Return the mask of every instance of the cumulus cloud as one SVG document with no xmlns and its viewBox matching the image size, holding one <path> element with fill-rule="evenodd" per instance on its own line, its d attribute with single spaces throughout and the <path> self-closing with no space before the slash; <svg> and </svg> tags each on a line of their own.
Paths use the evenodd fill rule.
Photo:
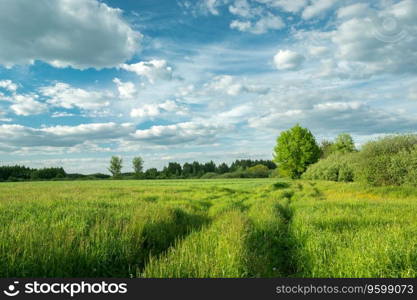
<svg viewBox="0 0 417 300">
<path fill-rule="evenodd" d="M 151 128 L 143 130 L 137 130 L 133 136 L 134 139 L 157 145 L 173 145 L 187 143 L 191 142 L 204 144 L 212 142 L 219 133 L 225 130 L 225 126 L 213 124 L 208 124 L 201 122 L 184 122 L 171 125 L 164 125 L 152 126 Z"/>
<path fill-rule="evenodd" d="M 119 124 L 111 122 L 112 123 L 99 123 L 83 124 L 75 126 L 58 126 L 38 128 L 26 127 L 27 126 L 13 124 L 7 125 L 0 125 L 0 143 L 13 147 L 38 147 L 42 146 L 59 147 L 70 147 L 82 144 L 86 141 L 107 141 L 110 139 L 116 139 L 126 137 L 134 131 L 134 127 L 133 124 L 127 123 Z"/>
<path fill-rule="evenodd" d="M 339 0 L 312 0 L 311 4 L 306 7 L 305 8 L 302 13 L 302 17 L 307 20 L 321 15 L 325 12 L 327 11 L 335 5 Z"/>
<path fill-rule="evenodd" d="M 39 96 L 33 93 L 29 94 L 18 94 L 13 92 L 11 96 L 6 96 L 0 93 L 1 100 L 7 101 L 11 103 L 10 108 L 16 115 L 25 116 L 35 115 L 42 114 L 48 111 L 48 108 L 46 104 L 38 101 Z M 6 87 L 10 87 L 9 83 Z M 14 91 L 14 88 L 10 89 Z"/>
<path fill-rule="evenodd" d="M 122 10 L 113 8 L 97 0 L 57 0 L 53 1 L 43 0 L 36 1 L 16 0 L 2 0 L 0 14 L 0 64 L 11 66 L 17 64 L 30 64 L 39 59 L 56 67 L 72 67 L 77 69 L 114 67 L 130 59 L 137 50 L 141 34 L 133 30 L 127 22 L 122 19 Z M 15 20 L 19 20 L 18 25 Z"/>
<path fill-rule="evenodd" d="M 233 4 L 229 6 L 229 9 L 230 13 L 241 17 L 251 17 L 253 14 L 253 10 L 247 0 L 236 0 Z"/>
<path fill-rule="evenodd" d="M 175 101 L 169 100 L 159 104 L 146 104 L 139 108 L 132 109 L 130 115 L 134 118 L 152 118 L 168 113 L 173 113 L 177 115 L 186 115 L 188 111 L 186 107 L 178 105 Z"/>
<path fill-rule="evenodd" d="M 137 93 L 135 85 L 131 82 L 124 82 L 122 81 L 118 78 L 114 78 L 113 81 L 117 86 L 117 88 L 119 93 L 119 97 L 122 99 L 132 99 L 135 95 Z"/>
<path fill-rule="evenodd" d="M 303 108 L 279 111 L 273 111 L 260 117 L 249 119 L 249 126 L 256 128 L 268 128 L 280 130 L 285 129 L 298 122 L 319 134 L 325 132 L 328 134 L 336 134 L 342 132 L 349 132 L 353 134 L 363 135 L 387 133 L 409 132 L 411 128 L 416 128 L 417 124 L 417 117 L 408 116 L 395 112 L 389 112 L 379 109 L 371 107 L 364 103 L 356 101 L 348 102 L 335 102 L 334 101 L 320 103 Z"/>
<path fill-rule="evenodd" d="M 140 76 L 144 77 L 148 79 L 150 83 L 155 83 L 156 80 L 160 79 L 167 80 L 171 80 L 173 71 L 172 69 L 165 60 L 152 60 L 150 61 L 145 61 L 133 64 L 123 64 L 119 67 L 127 71 L 133 72 Z"/>
<path fill-rule="evenodd" d="M 313 56 L 320 57 L 321 70 L 315 70 L 316 75 L 330 78 L 335 77 L 343 79 L 368 79 L 374 76 L 389 74 L 415 74 L 417 70 L 417 6 L 411 0 L 404 0 L 397 3 L 388 2 L 376 8 L 364 3 L 357 3 L 340 8 L 337 12 L 338 18 L 333 22 L 334 30 L 328 31 L 312 31 L 308 32 L 298 31 L 294 37 L 304 45 L 308 43 L 307 51 Z"/>
<path fill-rule="evenodd" d="M 284 28 L 285 24 L 280 17 L 269 13 L 261 17 L 256 21 L 252 21 L 246 20 L 248 21 L 233 20 L 230 24 L 230 28 L 238 30 L 244 32 L 249 32 L 255 34 L 263 34 L 271 30 L 278 30 Z"/>
<path fill-rule="evenodd" d="M 267 87 L 250 84 L 237 80 L 235 77 L 228 75 L 220 75 L 214 77 L 211 82 L 210 82 L 204 86 L 206 92 L 210 92 L 215 91 L 225 93 L 231 96 L 236 96 L 242 93 L 266 94 L 271 90 Z"/>
<path fill-rule="evenodd" d="M 350 5 L 340 8 L 337 12 L 337 17 L 340 18 L 346 18 L 361 17 L 369 15 L 370 11 L 368 3 L 357 3 L 355 4 Z"/>
<path fill-rule="evenodd" d="M 36 95 L 14 95 L 11 100 L 15 103 L 10 106 L 10 107 L 13 111 L 15 114 L 25 116 L 42 114 L 48 111 L 47 105 L 35 100 L 39 97 Z"/>
<path fill-rule="evenodd" d="M 274 63 L 277 69 L 280 70 L 295 70 L 299 68 L 301 66 L 305 59 L 306 58 L 302 55 L 290 50 L 279 50 L 277 54 L 274 57 Z"/>
<path fill-rule="evenodd" d="M 329 53 L 330 51 L 331 50 L 327 47 L 321 46 L 311 46 L 309 49 L 309 53 L 313 56 L 322 56 Z"/>
<path fill-rule="evenodd" d="M 18 89 L 18 85 L 10 80 L 1 80 L 0 83 L 0 88 L 2 88 L 10 92 L 14 92 Z"/>
<path fill-rule="evenodd" d="M 41 87 L 39 90 L 42 95 L 48 98 L 47 103 L 55 107 L 60 107 L 68 109 L 77 108 L 85 110 L 97 110 L 106 107 L 110 105 L 110 101 L 107 99 L 111 99 L 113 96 L 110 92 L 104 91 L 91 91 L 79 88 L 73 87 L 66 83 L 58 82 L 51 86 Z"/>
</svg>

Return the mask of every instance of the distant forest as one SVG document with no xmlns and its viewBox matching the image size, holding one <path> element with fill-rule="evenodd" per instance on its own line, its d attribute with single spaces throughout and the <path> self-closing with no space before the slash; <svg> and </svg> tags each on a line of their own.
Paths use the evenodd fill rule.
<svg viewBox="0 0 417 300">
<path fill-rule="evenodd" d="M 247 159 L 245 160 L 235 160 L 232 164 L 222 163 L 217 165 L 212 161 L 204 163 L 197 162 L 180 164 L 176 162 L 171 162 L 161 170 L 154 168 L 147 169 L 146 171 L 123 173 L 116 177 L 101 173 L 89 174 L 89 175 L 73 173 L 68 173 L 61 167 L 36 169 L 18 165 L 12 166 L 0 166 L 0 181 L 7 181 L 11 182 L 16 181 L 63 180 L 88 180 L 111 179 L 187 179 L 200 178 L 204 179 L 217 178 L 263 178 L 273 176 L 277 165 L 271 160 L 255 160 Z"/>
</svg>

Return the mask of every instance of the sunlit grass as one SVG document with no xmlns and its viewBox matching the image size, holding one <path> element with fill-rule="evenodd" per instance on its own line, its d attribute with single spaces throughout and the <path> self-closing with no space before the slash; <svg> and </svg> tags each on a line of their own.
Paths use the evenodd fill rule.
<svg viewBox="0 0 417 300">
<path fill-rule="evenodd" d="M 289 181 L 272 179 L 222 180 L 113 181 L 0 183 L 0 277 L 236 277 L 417 277 L 417 188 L 387 187 L 375 188 L 352 183 Z"/>
</svg>

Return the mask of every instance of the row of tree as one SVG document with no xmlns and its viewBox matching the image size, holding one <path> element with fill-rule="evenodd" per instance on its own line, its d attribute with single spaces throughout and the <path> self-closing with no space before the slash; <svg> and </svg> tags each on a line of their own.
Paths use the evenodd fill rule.
<svg viewBox="0 0 417 300">
<path fill-rule="evenodd" d="M 48 168 L 38 169 L 30 168 L 23 166 L 15 165 L 17 166 L 0 166 L 0 181 L 13 181 L 36 180 L 49 180 L 53 179 L 66 178 L 68 174 L 64 170 L 63 168 Z"/>
<path fill-rule="evenodd" d="M 200 178 L 204 176 L 207 178 L 212 178 L 216 175 L 221 175 L 233 177 L 265 177 L 269 176 L 269 171 L 276 168 L 275 163 L 270 160 L 236 160 L 231 164 L 223 163 L 216 165 L 213 161 L 202 163 L 196 161 L 189 163 L 180 164 L 176 162 L 171 162 L 161 170 L 154 168 L 144 170 L 143 166 L 144 162 L 141 157 L 136 157 L 132 159 L 132 164 L 133 172 L 123 173 L 123 161 L 122 157 L 112 156 L 108 170 L 112 175 L 97 173 L 88 175 L 75 173 L 66 173 L 62 167 L 56 168 L 48 168 L 36 169 L 18 165 L 12 166 L 0 166 L 0 181 L 17 181 L 40 180 L 91 180 L 115 178 L 116 179 L 170 179 L 193 178 Z"/>
<path fill-rule="evenodd" d="M 110 165 L 108 170 L 112 175 L 113 178 L 133 177 L 139 179 L 147 179 L 194 178 L 199 178 L 207 174 L 217 174 L 222 175 L 230 173 L 242 172 L 256 166 L 264 166 L 263 170 L 272 170 L 276 168 L 275 163 L 271 160 L 253 160 L 249 159 L 243 160 L 235 160 L 230 166 L 224 162 L 218 165 L 211 161 L 205 163 L 201 163 L 197 161 L 182 164 L 175 162 L 170 162 L 160 171 L 155 168 L 151 168 L 144 171 L 143 166 L 144 160 L 140 157 L 134 157 L 132 160 L 133 173 L 122 173 L 123 163 L 123 159 L 117 156 L 113 156 L 110 161 Z"/>
</svg>

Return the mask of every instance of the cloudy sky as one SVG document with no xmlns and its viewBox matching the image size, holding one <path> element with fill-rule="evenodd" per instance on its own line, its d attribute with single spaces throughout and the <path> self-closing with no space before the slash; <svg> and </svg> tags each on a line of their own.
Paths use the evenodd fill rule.
<svg viewBox="0 0 417 300">
<path fill-rule="evenodd" d="M 271 158 L 275 139 L 280 132 L 298 123 L 309 128 L 319 140 L 332 138 L 342 132 L 350 132 L 358 144 L 385 134 L 417 131 L 417 0 L 386 0 L 364 1 L 341 0 L 90 0 L 0 0 L 0 164 L 19 163 L 35 167 L 46 166 L 62 166 L 69 172 L 105 172 L 110 155 L 122 155 L 125 159 L 128 171 L 131 157 L 139 154 L 145 159 L 145 167 L 161 167 L 170 161 L 230 161 L 243 158 Z"/>
</svg>

